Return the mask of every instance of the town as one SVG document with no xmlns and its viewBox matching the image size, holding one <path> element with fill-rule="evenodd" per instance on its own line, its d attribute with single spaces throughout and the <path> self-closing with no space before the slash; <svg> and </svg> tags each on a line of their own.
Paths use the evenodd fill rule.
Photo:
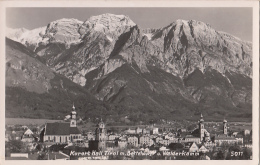
<svg viewBox="0 0 260 165">
<path fill-rule="evenodd" d="M 202 113 L 195 128 L 180 128 L 174 129 L 170 127 L 165 128 L 160 125 L 155 123 L 141 127 L 129 128 L 124 130 L 108 129 L 105 123 L 101 118 L 97 124 L 95 130 L 82 131 L 78 126 L 79 122 L 75 106 L 73 105 L 70 115 L 66 117 L 64 121 L 48 123 L 48 122 L 41 126 L 32 127 L 24 125 L 6 125 L 6 129 L 5 140 L 6 144 L 5 151 L 6 160 L 97 160 L 187 160 L 219 160 L 223 159 L 230 160 L 236 159 L 245 160 L 252 159 L 252 129 L 234 130 L 229 130 L 229 122 L 225 119 L 220 123 L 210 123 L 205 121 Z"/>
</svg>

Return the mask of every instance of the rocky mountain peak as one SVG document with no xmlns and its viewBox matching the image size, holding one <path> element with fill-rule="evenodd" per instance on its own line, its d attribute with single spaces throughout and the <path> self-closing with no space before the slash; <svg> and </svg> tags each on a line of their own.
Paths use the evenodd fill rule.
<svg viewBox="0 0 260 165">
<path fill-rule="evenodd" d="M 90 17 L 87 21 L 85 21 L 80 29 L 81 36 L 82 35 L 83 35 L 94 32 L 97 32 L 106 34 L 108 40 L 111 42 L 115 41 L 120 35 L 127 31 L 129 31 L 130 27 L 132 27 L 136 25 L 128 16 L 122 15 L 118 15 L 112 14 L 106 13 L 108 14 L 97 15 L 99 16 L 94 16 Z"/>
<path fill-rule="evenodd" d="M 79 28 L 82 24 L 83 22 L 76 19 L 72 19 L 65 18 L 58 20 L 52 22 L 48 24 L 46 31 L 45 37 L 50 39 L 50 42 L 57 42 L 64 43 L 69 45 L 72 43 L 76 43 L 80 42 L 80 38 L 81 36 L 78 32 Z"/>
<path fill-rule="evenodd" d="M 96 31 L 114 31 L 118 29 L 119 27 L 126 26 L 131 27 L 136 25 L 128 16 L 122 15 L 117 15 L 108 13 L 96 16 L 94 16 L 90 17 L 84 24 L 91 24 Z"/>
<path fill-rule="evenodd" d="M 196 111 L 205 111 L 214 118 L 220 114 L 233 115 L 240 111 L 243 118 L 251 115 L 252 81 L 252 44 L 226 33 L 216 31 L 209 24 L 193 20 L 177 20 L 162 28 L 156 29 L 141 29 L 125 15 L 103 14 L 98 16 L 94 16 L 83 22 L 73 19 L 63 19 L 51 22 L 47 27 L 26 31 L 20 35 L 21 30 L 17 32 L 19 37 L 26 34 L 27 38 L 19 41 L 28 47 L 31 39 L 37 43 L 41 43 L 35 51 L 40 59 L 44 59 L 44 63 L 56 73 L 63 75 L 74 82 L 84 87 L 98 99 L 110 103 L 126 106 L 126 111 L 140 115 L 133 118 L 145 118 L 149 113 L 156 114 L 163 111 L 166 116 L 186 116 L 187 113 L 196 114 Z M 10 63 L 6 64 L 11 67 L 9 74 L 15 77 L 19 74 L 12 74 L 17 68 L 23 70 L 27 77 L 26 67 L 22 67 L 19 63 Z M 17 54 L 10 49 L 10 55 Z M 35 78 L 40 76 L 32 74 Z M 246 116 L 242 115 L 246 111 Z M 16 85 L 17 81 L 12 83 Z"/>
</svg>

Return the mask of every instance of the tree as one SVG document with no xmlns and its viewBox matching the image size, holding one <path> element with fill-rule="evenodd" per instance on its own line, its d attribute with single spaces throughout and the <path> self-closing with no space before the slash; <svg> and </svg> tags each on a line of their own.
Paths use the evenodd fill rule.
<svg viewBox="0 0 260 165">
<path fill-rule="evenodd" d="M 252 151 L 249 149 L 246 148 L 242 150 L 243 154 L 242 159 L 245 160 L 249 160 L 250 158 L 251 155 L 252 157 Z"/>
<path fill-rule="evenodd" d="M 17 153 L 24 152 L 22 151 L 26 148 L 25 147 L 22 141 L 18 140 L 9 140 L 11 141 L 7 142 L 5 148 L 7 149 L 12 153 Z"/>
<path fill-rule="evenodd" d="M 221 151 L 219 151 L 216 156 L 216 160 L 224 160 L 224 153 Z"/>
<path fill-rule="evenodd" d="M 173 150 L 183 149 L 184 148 L 183 144 L 179 143 L 170 143 L 169 146 L 170 149 Z"/>
<path fill-rule="evenodd" d="M 42 152 L 44 153 L 40 153 L 38 156 L 37 160 L 46 160 L 46 153 Z"/>
<path fill-rule="evenodd" d="M 36 150 L 41 151 L 42 147 L 41 144 L 37 144 L 36 149 Z"/>
</svg>

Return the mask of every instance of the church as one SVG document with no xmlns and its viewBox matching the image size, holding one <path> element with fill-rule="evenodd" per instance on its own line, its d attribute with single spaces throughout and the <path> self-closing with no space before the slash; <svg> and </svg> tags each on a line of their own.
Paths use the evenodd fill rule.
<svg viewBox="0 0 260 165">
<path fill-rule="evenodd" d="M 70 116 L 70 122 L 62 122 L 50 123 L 46 123 L 44 128 L 41 133 L 41 141 L 43 142 L 62 143 L 74 142 L 78 139 L 81 139 L 82 137 L 81 133 L 77 127 L 76 114 L 78 113 L 76 113 L 74 105 L 73 104 L 72 110 Z"/>
<path fill-rule="evenodd" d="M 199 128 L 194 130 L 192 133 L 193 136 L 199 138 L 200 143 L 202 142 L 206 142 L 211 140 L 210 138 L 210 134 L 205 128 L 204 120 L 202 114 L 201 115 L 199 122 L 198 120 L 199 126 Z"/>
</svg>

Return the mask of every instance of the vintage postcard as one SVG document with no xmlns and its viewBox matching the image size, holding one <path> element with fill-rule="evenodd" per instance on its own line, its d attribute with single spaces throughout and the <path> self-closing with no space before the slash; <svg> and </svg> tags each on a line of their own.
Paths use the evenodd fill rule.
<svg viewBox="0 0 260 165">
<path fill-rule="evenodd" d="M 208 160 L 207 165 L 213 159 L 225 164 L 235 164 L 236 160 L 243 164 L 258 164 L 259 134 L 259 25 L 259 3 L 255 1 L 245 2 L 207 2 L 131 1 L 122 2 L 114 1 L 85 2 L 81 1 L 29 2 L 10 1 L 1 3 L 1 35 L 3 87 L 2 99 L 3 139 L 2 161 L 7 164 L 21 160 L 45 162 L 39 160 L 76 160 L 80 163 L 87 161 L 95 163 L 111 160 L 129 160 L 127 163 L 136 162 L 131 160 L 146 160 L 145 163 L 156 163 L 152 160 L 161 160 L 165 163 L 177 162 L 192 163 L 184 160 Z"/>
</svg>

